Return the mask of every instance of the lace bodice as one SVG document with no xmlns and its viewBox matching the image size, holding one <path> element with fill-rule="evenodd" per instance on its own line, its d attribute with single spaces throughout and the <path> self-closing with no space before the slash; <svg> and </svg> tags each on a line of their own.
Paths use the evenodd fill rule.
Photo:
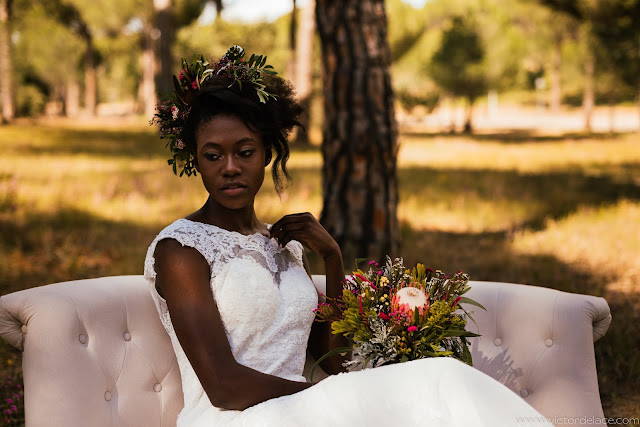
<svg viewBox="0 0 640 427">
<path fill-rule="evenodd" d="M 179 420 L 198 412 L 199 407 L 211 406 L 209 401 L 174 332 L 166 302 L 157 292 L 155 286 L 154 252 L 158 241 L 170 238 L 199 251 L 210 265 L 211 277 L 210 284 L 234 356 L 239 363 L 265 373 L 296 381 L 304 381 L 303 372 L 307 342 L 317 303 L 317 294 L 314 286 L 304 269 L 302 259 L 302 245 L 295 240 L 282 249 L 275 240 L 260 234 L 246 235 L 228 231 L 212 225 L 181 219 L 161 231 L 149 247 L 145 261 L 145 276 L 162 322 L 170 336 L 181 372 L 185 406 Z M 220 411 L 220 421 L 231 420 L 237 411 Z"/>
</svg>

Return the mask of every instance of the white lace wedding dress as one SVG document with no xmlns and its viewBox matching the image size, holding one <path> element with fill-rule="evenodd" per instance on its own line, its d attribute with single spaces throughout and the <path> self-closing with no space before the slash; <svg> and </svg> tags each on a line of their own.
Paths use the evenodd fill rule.
<svg viewBox="0 0 640 427">
<path fill-rule="evenodd" d="M 169 238 L 198 250 L 211 265 L 211 286 L 234 356 L 239 363 L 268 374 L 296 381 L 306 381 L 302 375 L 306 354 L 306 346 L 317 303 L 317 293 L 302 264 L 302 245 L 294 240 L 282 249 L 276 241 L 257 233 L 249 236 L 181 218 L 163 230 L 150 245 L 145 262 L 145 275 L 162 322 L 172 341 L 181 373 L 185 405 L 178 418 L 178 427 L 217 426 L 489 426 L 527 425 L 520 418 L 533 417 L 530 425 L 545 425 L 542 417 L 517 395 L 496 381 L 477 370 L 450 358 L 428 359 L 332 376 L 301 392 L 266 401 L 243 411 L 230 411 L 218 409 L 211 404 L 176 337 L 166 303 L 155 289 L 154 251 L 158 241 Z"/>
</svg>

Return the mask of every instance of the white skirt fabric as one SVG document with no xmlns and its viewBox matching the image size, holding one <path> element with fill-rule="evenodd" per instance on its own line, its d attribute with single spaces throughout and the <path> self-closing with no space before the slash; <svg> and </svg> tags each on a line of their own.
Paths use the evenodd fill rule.
<svg viewBox="0 0 640 427">
<path fill-rule="evenodd" d="M 246 426 L 292 426 L 378 426 L 382 427 L 399 426 L 492 426 L 552 426 L 545 418 L 512 391 L 485 374 L 454 359 L 448 358 L 432 358 L 332 376 L 301 392 L 266 401 L 243 411 L 224 411 L 222 418 L 219 409 L 203 404 L 200 411 L 194 411 L 187 417 L 181 417 L 178 426 L 201 427 L 219 425 Z"/>
</svg>

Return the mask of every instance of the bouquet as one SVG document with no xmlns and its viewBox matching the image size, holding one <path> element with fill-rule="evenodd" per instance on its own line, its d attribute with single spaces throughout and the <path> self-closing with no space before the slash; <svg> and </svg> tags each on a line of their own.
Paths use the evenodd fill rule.
<svg viewBox="0 0 640 427">
<path fill-rule="evenodd" d="M 314 367 L 327 357 L 352 351 L 352 359 L 343 364 L 349 371 L 431 357 L 454 357 L 472 366 L 472 361 L 468 338 L 480 335 L 465 330 L 467 318 L 473 319 L 471 315 L 461 304 L 474 305 L 484 309 L 482 305 L 473 300 L 463 296 L 470 288 L 468 275 L 459 271 L 453 277 L 418 264 L 412 270 L 406 269 L 400 257 L 393 261 L 388 257 L 383 267 L 374 261 L 369 262 L 369 271 L 356 270 L 344 283 L 342 295 L 334 299 L 328 297 L 315 309 L 317 322 L 331 322 L 332 333 L 343 335 L 349 339 L 353 346 L 335 349 L 321 357 Z"/>
</svg>

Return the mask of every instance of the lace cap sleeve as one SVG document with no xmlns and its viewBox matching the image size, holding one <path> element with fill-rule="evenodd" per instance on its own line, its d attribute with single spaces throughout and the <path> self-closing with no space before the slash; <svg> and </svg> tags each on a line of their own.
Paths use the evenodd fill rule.
<svg viewBox="0 0 640 427">
<path fill-rule="evenodd" d="M 144 276 L 149 280 L 155 280 L 156 274 L 154 253 L 158 242 L 164 239 L 173 239 L 177 241 L 183 246 L 187 246 L 192 247 L 200 252 L 210 265 L 219 258 L 223 257 L 223 253 L 225 249 L 224 245 L 212 245 L 211 242 L 217 239 L 207 238 L 203 229 L 193 222 L 184 220 L 178 220 L 161 231 L 154 240 L 148 249 L 145 263 Z"/>
</svg>

